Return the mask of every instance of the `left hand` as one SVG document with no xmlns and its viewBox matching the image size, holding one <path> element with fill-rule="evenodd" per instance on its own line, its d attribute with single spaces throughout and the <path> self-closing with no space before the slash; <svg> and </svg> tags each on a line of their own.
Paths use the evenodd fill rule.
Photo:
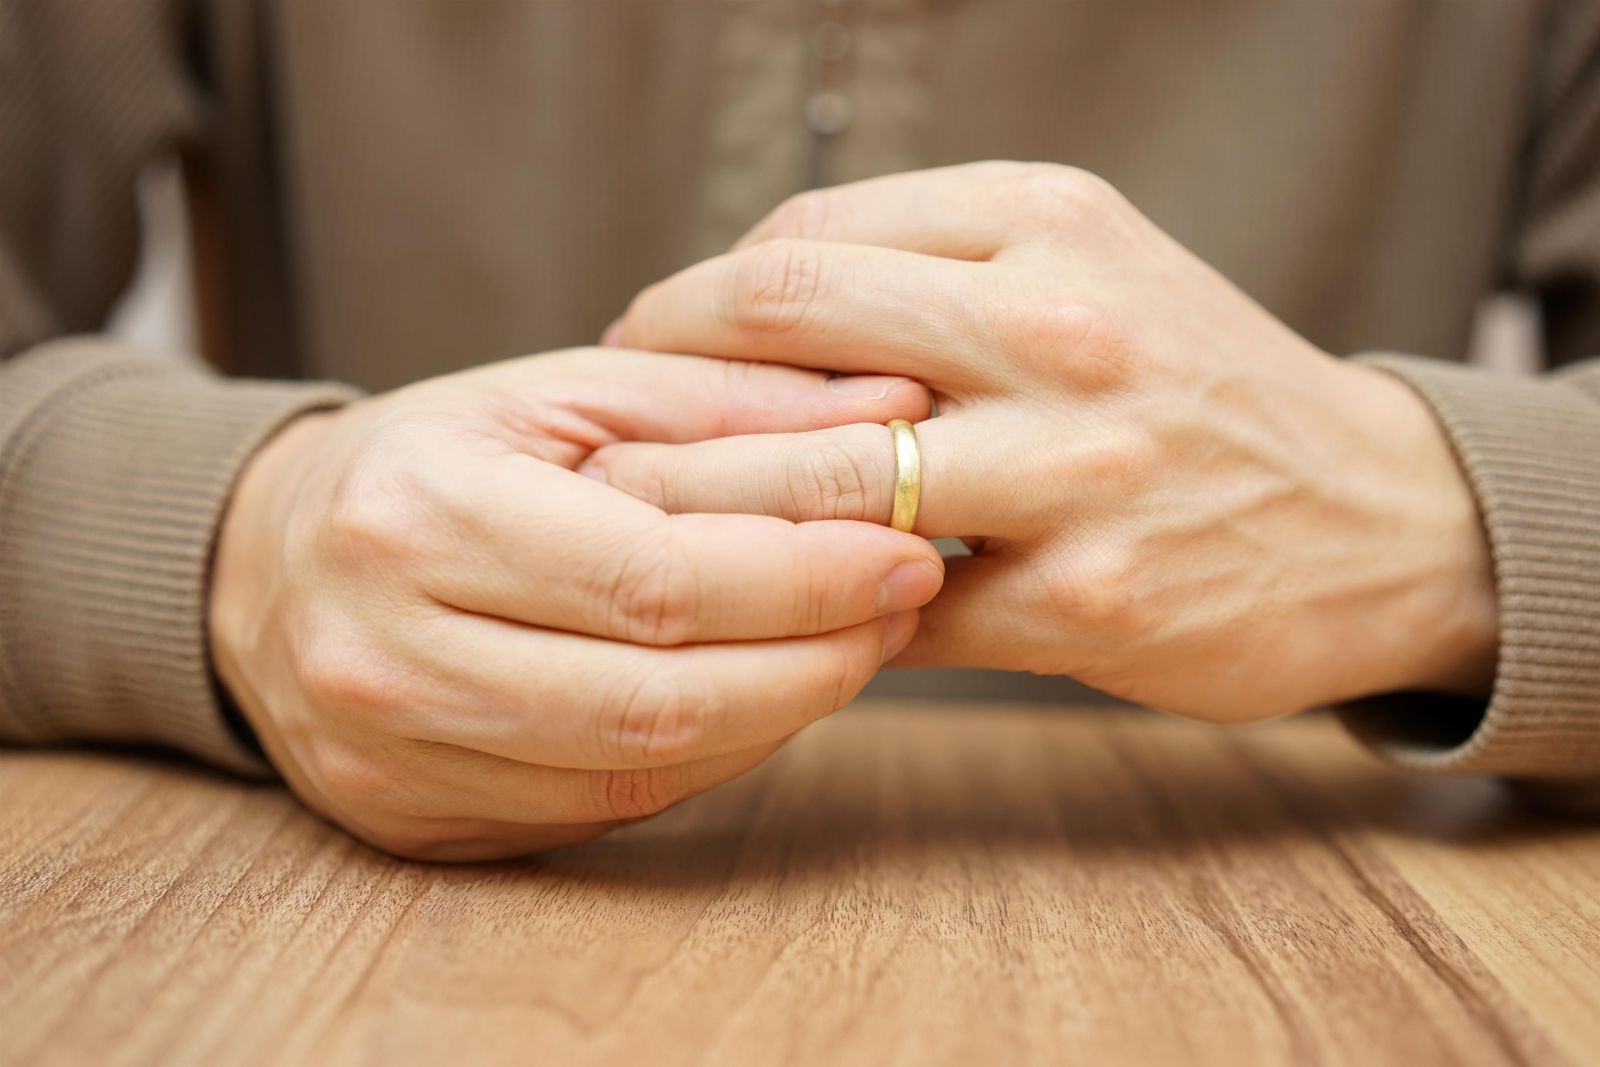
<svg viewBox="0 0 1600 1067">
<path fill-rule="evenodd" d="M 1485 692 L 1492 678 L 1498 626 L 1489 552 L 1471 493 L 1432 414 L 1407 386 L 1383 372 L 1331 358 L 1285 326 L 1142 216 L 1103 180 L 1061 165 L 987 163 L 878 179 L 792 198 L 730 251 L 642 292 L 606 340 L 631 347 L 918 377 L 937 393 L 941 414 L 919 425 L 924 475 L 918 534 L 968 537 L 976 555 L 950 563 L 943 593 L 924 610 L 920 633 L 896 665 L 975 665 L 1069 675 L 1130 700 L 1197 717 L 1237 722 L 1395 689 Z M 882 426 L 856 425 L 805 433 L 751 436 L 680 445 L 621 443 L 599 450 L 589 465 L 608 481 L 672 512 L 761 512 L 790 518 L 888 519 L 894 476 L 890 436 Z"/>
</svg>

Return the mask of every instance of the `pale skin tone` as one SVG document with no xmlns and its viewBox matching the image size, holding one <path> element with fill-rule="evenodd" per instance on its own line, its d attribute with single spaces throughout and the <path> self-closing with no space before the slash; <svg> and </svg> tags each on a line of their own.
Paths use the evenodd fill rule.
<svg viewBox="0 0 1600 1067">
<path fill-rule="evenodd" d="M 1212 721 L 1249 721 L 1374 693 L 1413 689 L 1485 694 L 1493 677 L 1498 625 L 1489 549 L 1465 479 L 1430 411 L 1396 378 L 1318 351 L 1151 223 L 1105 182 L 1065 166 L 989 163 L 883 178 L 796 197 L 763 221 L 730 253 L 692 267 L 642 293 L 605 339 L 621 346 L 913 376 L 935 390 L 941 414 L 919 425 L 925 479 L 916 533 L 967 538 L 976 554 L 949 562 L 945 586 L 895 665 L 971 665 L 1070 675 L 1129 700 Z M 585 471 L 671 512 L 740 512 L 804 519 L 888 520 L 894 477 L 890 435 L 884 427 L 856 425 L 799 433 L 770 433 L 690 444 L 618 443 L 598 450 Z"/>
<path fill-rule="evenodd" d="M 292 423 L 248 464 L 222 527 L 213 580 L 209 633 L 217 672 L 287 781 L 309 805 L 368 841 L 401 855 L 454 861 L 512 855 L 584 840 L 750 770 L 795 731 L 845 704 L 881 665 L 973 665 L 1070 675 L 1137 702 L 1213 721 L 1246 721 L 1373 693 L 1416 688 L 1483 695 L 1492 681 L 1498 627 L 1489 550 L 1465 480 L 1429 410 L 1396 379 L 1323 353 L 1270 316 L 1092 176 L 1055 165 L 983 164 L 881 179 L 803 196 L 783 205 L 732 250 L 646 290 L 605 338 L 629 350 L 574 351 L 492 365 Z M 918 536 L 887 530 L 894 474 L 887 419 L 918 421 L 925 471 Z M 964 537 L 976 554 L 943 565 L 924 537 Z"/>
<path fill-rule="evenodd" d="M 678 442 L 777 428 L 796 431 L 928 414 L 927 391 L 904 378 L 829 379 L 823 373 L 691 357 L 577 350 L 495 364 L 292 422 L 248 463 L 224 521 L 214 567 L 209 627 L 215 669 L 278 769 L 305 803 L 369 842 L 406 857 L 463 861 L 521 854 L 587 839 L 738 775 L 763 761 L 794 731 L 844 705 L 914 635 L 917 609 L 938 591 L 943 563 L 925 540 L 861 520 L 800 524 L 758 515 L 674 515 L 573 472 L 600 446 L 635 439 Z"/>
</svg>

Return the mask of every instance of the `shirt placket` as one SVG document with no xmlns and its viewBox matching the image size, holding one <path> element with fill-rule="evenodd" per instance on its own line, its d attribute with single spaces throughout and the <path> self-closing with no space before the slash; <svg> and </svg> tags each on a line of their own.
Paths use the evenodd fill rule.
<svg viewBox="0 0 1600 1067">
<path fill-rule="evenodd" d="M 926 75 L 932 8 L 928 0 L 808 0 L 812 19 L 805 36 L 811 80 L 802 118 L 813 141 L 805 183 L 812 188 L 928 166 L 927 136 L 931 115 Z"/>
<path fill-rule="evenodd" d="M 801 190 L 925 165 L 928 104 L 922 73 L 927 31 L 923 0 L 726 0 L 722 8 L 715 54 L 717 72 L 716 102 L 708 121 L 709 155 L 695 251 L 702 256 L 719 253 L 778 202 Z"/>
<path fill-rule="evenodd" d="M 854 104 L 851 93 L 854 70 L 854 34 L 852 24 L 859 15 L 859 4 L 850 0 L 808 0 L 812 15 L 806 34 L 808 69 L 810 89 L 803 108 L 803 121 L 811 136 L 805 179 L 806 187 L 818 187 L 832 183 L 838 137 L 848 130 L 854 118 Z"/>
</svg>

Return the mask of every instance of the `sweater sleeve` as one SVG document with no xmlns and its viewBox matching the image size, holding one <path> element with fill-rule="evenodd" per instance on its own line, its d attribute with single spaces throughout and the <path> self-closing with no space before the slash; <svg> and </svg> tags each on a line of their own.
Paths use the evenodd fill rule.
<svg viewBox="0 0 1600 1067">
<path fill-rule="evenodd" d="M 1381 752 L 1412 770 L 1504 775 L 1549 798 L 1600 811 L 1600 358 L 1600 325 L 1600 14 L 1592 5 L 1556 4 L 1531 99 L 1522 199 L 1506 252 L 1507 286 L 1530 293 L 1541 308 L 1550 373 L 1538 378 L 1515 378 L 1414 358 L 1382 355 L 1363 358 L 1404 380 L 1431 406 L 1471 484 L 1491 544 L 1499 599 L 1500 647 L 1494 690 L 1486 703 L 1415 697 L 1380 698 L 1341 711 L 1346 723 Z"/>
<path fill-rule="evenodd" d="M 0 740 L 31 742 L 86 739 L 171 745 L 238 771 L 261 773 L 267 766 L 227 726 L 209 664 L 205 636 L 206 597 L 212 547 L 232 483 L 257 444 L 290 417 L 349 399 L 349 391 L 335 386 L 233 382 L 184 370 L 87 338 L 45 344 L 0 368 L 0 641 Z"/>
<path fill-rule="evenodd" d="M 136 177 L 142 167 L 199 137 L 205 105 L 185 71 L 181 6 L 176 0 L 84 0 L 70 4 L 0 0 L 0 272 L 0 741 L 32 743 L 76 739 L 155 743 L 177 747 L 239 771 L 265 773 L 266 765 L 228 727 L 208 664 L 204 627 L 207 580 L 213 541 L 230 488 L 251 451 L 280 424 L 301 412 L 344 402 L 352 391 L 332 386 L 234 382 L 91 337 L 130 278 L 137 250 Z"/>
<path fill-rule="evenodd" d="M 1544 792 L 1600 793 L 1600 667 L 1600 361 L 1541 379 L 1522 380 L 1416 358 L 1380 356 L 1367 361 L 1403 379 L 1430 405 L 1453 446 L 1477 500 L 1493 553 L 1500 619 L 1499 657 L 1493 691 L 1487 703 L 1414 696 L 1379 698 L 1342 709 L 1342 716 L 1358 735 L 1397 762 L 1414 770 L 1488 774 L 1539 782 Z"/>
</svg>

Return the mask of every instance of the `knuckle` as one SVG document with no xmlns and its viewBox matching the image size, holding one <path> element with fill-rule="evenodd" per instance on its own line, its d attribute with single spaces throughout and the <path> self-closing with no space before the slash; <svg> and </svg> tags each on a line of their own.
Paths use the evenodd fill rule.
<svg viewBox="0 0 1600 1067">
<path fill-rule="evenodd" d="M 1134 339 L 1105 311 L 1080 301 L 1037 304 L 1016 310 L 1005 330 L 1012 357 L 1025 366 L 1069 379 L 1077 389 L 1089 391 L 1116 391 L 1139 384 L 1144 363 Z"/>
<path fill-rule="evenodd" d="M 957 165 L 954 169 L 962 171 L 973 176 L 982 184 L 989 185 L 1018 178 L 1044 168 L 1054 169 L 1057 164 L 1007 158 L 990 158 Z"/>
<path fill-rule="evenodd" d="M 820 634 L 830 629 L 828 624 L 834 603 L 840 598 L 835 582 L 826 565 L 804 564 L 795 579 L 796 598 L 791 615 L 791 634 Z"/>
<path fill-rule="evenodd" d="M 1019 172 L 1016 178 L 1019 197 L 1045 220 L 1056 220 L 1075 226 L 1113 215 L 1126 207 L 1126 201 L 1110 182 L 1082 168 L 1055 164 L 1034 164 Z"/>
<path fill-rule="evenodd" d="M 869 519 L 870 495 L 870 475 L 874 460 L 860 447 L 836 440 L 789 454 L 786 460 L 787 468 L 779 484 L 785 485 L 790 498 L 791 514 L 800 519 Z"/>
<path fill-rule="evenodd" d="M 631 442 L 606 445 L 592 453 L 588 461 L 603 469 L 606 484 L 652 505 L 670 514 L 684 510 L 682 489 L 689 481 L 684 458 L 678 450 L 654 445 Z"/>
<path fill-rule="evenodd" d="M 687 559 L 670 537 L 644 538 L 621 557 L 610 595 L 614 631 L 630 643 L 663 646 L 682 644 L 692 637 L 698 613 L 698 589 Z"/>
<path fill-rule="evenodd" d="M 773 211 L 770 221 L 770 231 L 775 238 L 793 238 L 807 240 L 818 240 L 826 234 L 836 210 L 836 194 L 826 190 L 812 190 L 789 197 Z"/>
<path fill-rule="evenodd" d="M 735 327 L 748 332 L 781 336 L 796 333 L 806 328 L 814 317 L 823 282 L 823 260 L 816 247 L 808 242 L 790 238 L 781 238 L 763 243 L 740 255 L 733 276 L 734 291 L 731 298 L 730 314 Z"/>
<path fill-rule="evenodd" d="M 1080 484 L 1093 487 L 1094 494 L 1110 498 L 1135 498 L 1147 489 L 1163 466 L 1161 450 L 1153 437 L 1137 427 L 1125 426 L 1111 432 L 1092 436 L 1072 460 L 1073 478 Z"/>
<path fill-rule="evenodd" d="M 665 810 L 683 796 L 678 772 L 670 768 L 637 768 L 602 771 L 595 774 L 596 806 L 604 820 L 632 820 L 653 816 Z"/>
<path fill-rule="evenodd" d="M 823 692 L 827 695 L 821 714 L 831 714 L 846 706 L 861 690 L 873 674 L 876 662 L 865 642 L 847 644 L 831 661 L 824 672 Z"/>
<path fill-rule="evenodd" d="M 844 639 L 829 642 L 827 653 L 819 657 L 809 668 L 805 678 L 796 684 L 795 728 L 830 715 L 843 708 L 853 700 L 876 672 L 881 659 L 881 646 L 870 627 L 861 627 Z"/>
<path fill-rule="evenodd" d="M 338 797 L 351 807 L 376 814 L 385 822 L 396 818 L 423 818 L 435 807 L 417 784 L 418 777 L 396 758 L 371 749 L 352 745 L 327 746 L 318 754 L 315 765 L 318 780 L 329 795 Z"/>
<path fill-rule="evenodd" d="M 400 679 L 379 653 L 347 639 L 314 637 L 301 648 L 294 662 L 295 677 L 301 692 L 312 705 L 325 711 L 361 714 L 377 713 L 396 703 Z"/>
<path fill-rule="evenodd" d="M 736 397 L 747 395 L 760 386 L 760 377 L 772 369 L 764 365 L 740 360 L 725 360 L 721 362 L 722 389 L 725 396 Z"/>
<path fill-rule="evenodd" d="M 1039 587 L 1050 615 L 1082 630 L 1104 636 L 1130 636 L 1138 632 L 1140 623 L 1134 584 L 1135 572 L 1129 560 L 1120 552 L 1107 549 L 1094 552 L 1056 553 L 1046 581 Z"/>
<path fill-rule="evenodd" d="M 328 510 L 324 528 L 328 542 L 337 556 L 367 565 L 375 561 L 393 562 L 411 557 L 422 539 L 421 530 L 425 514 L 404 472 L 385 468 L 377 463 L 359 464 L 338 486 Z"/>
<path fill-rule="evenodd" d="M 627 766 L 656 766 L 682 763 L 697 757 L 706 737 L 709 718 L 715 711 L 713 699 L 687 670 L 656 670 L 632 681 L 609 704 L 609 713 L 601 716 L 601 750 L 608 759 Z"/>
</svg>

